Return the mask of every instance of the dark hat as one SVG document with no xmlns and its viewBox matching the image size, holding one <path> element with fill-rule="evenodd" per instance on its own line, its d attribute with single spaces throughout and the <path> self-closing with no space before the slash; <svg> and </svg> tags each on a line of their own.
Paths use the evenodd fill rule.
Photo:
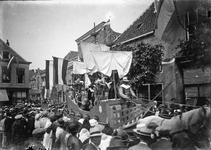
<svg viewBox="0 0 211 150">
<path fill-rule="evenodd" d="M 83 118 L 83 115 L 81 113 L 77 113 L 75 116 L 78 118 Z"/>
<path fill-rule="evenodd" d="M 88 120 L 90 120 L 90 117 L 87 113 L 84 118 Z"/>
<path fill-rule="evenodd" d="M 107 150 L 111 150 L 117 148 L 127 148 L 127 147 L 124 143 L 122 139 L 119 137 L 115 137 L 115 136 L 111 138 L 109 146 L 108 145 Z"/>
<path fill-rule="evenodd" d="M 98 121 L 98 123 L 100 119 L 99 118 L 96 114 L 93 118 L 94 119 Z"/>
<path fill-rule="evenodd" d="M 74 133 L 78 132 L 78 131 L 80 127 L 80 125 L 78 121 L 74 119 L 72 120 L 69 122 L 68 121 L 67 128 L 68 129 L 70 133 Z"/>
<path fill-rule="evenodd" d="M 60 118 L 64 116 L 63 115 L 61 112 L 57 112 L 55 115 L 58 120 Z"/>
<path fill-rule="evenodd" d="M 157 124 L 153 122 L 149 122 L 147 125 L 147 129 L 148 128 L 152 130 L 154 130 L 159 126 Z"/>
<path fill-rule="evenodd" d="M 161 130 L 160 129 L 159 134 L 161 137 L 164 136 L 170 136 L 170 131 L 168 130 Z"/>
<path fill-rule="evenodd" d="M 117 136 L 120 137 L 122 137 L 120 138 L 124 141 L 129 141 L 129 136 L 125 130 L 121 129 L 117 129 L 116 132 L 117 132 Z"/>
</svg>

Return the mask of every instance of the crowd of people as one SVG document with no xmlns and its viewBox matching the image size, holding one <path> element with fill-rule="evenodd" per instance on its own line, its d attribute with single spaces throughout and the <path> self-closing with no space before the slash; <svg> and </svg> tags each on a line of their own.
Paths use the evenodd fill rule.
<svg viewBox="0 0 211 150">
<path fill-rule="evenodd" d="M 7 149 L 11 149 L 11 148 L 20 150 L 25 149 L 56 150 L 103 150 L 124 150 L 149 149 L 153 150 L 162 149 L 173 149 L 173 143 L 170 138 L 170 133 L 166 131 L 159 131 L 159 133 L 155 133 L 156 124 L 151 123 L 146 126 L 137 126 L 133 131 L 133 133 L 128 134 L 125 130 L 121 129 L 114 129 L 104 122 L 101 122 L 97 115 L 91 118 L 88 114 L 83 115 L 79 113 L 69 112 L 66 109 L 65 105 L 61 105 L 60 109 L 59 107 L 54 105 L 51 105 L 47 108 L 36 107 L 30 104 L 22 104 L 24 105 L 9 106 L 5 106 L 1 108 L 0 113 L 1 148 Z"/>
</svg>

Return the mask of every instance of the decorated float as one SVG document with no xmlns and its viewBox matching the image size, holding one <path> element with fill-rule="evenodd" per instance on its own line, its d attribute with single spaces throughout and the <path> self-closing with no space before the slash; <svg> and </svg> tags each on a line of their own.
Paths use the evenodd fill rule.
<svg viewBox="0 0 211 150">
<path fill-rule="evenodd" d="M 132 59 L 132 52 L 124 51 L 109 51 L 109 48 L 104 45 L 98 44 L 98 45 L 90 43 L 86 43 L 82 42 L 80 45 L 83 57 L 83 62 L 79 61 L 73 61 L 73 74 L 85 74 L 85 78 L 88 78 L 87 74 L 92 74 L 96 72 L 99 72 L 104 75 L 113 78 L 114 87 L 115 91 L 115 97 L 111 99 L 106 98 L 100 100 L 88 111 L 86 111 L 77 105 L 79 104 L 76 97 L 72 98 L 68 95 L 67 98 L 68 108 L 69 112 L 80 113 L 84 116 L 84 115 L 88 114 L 91 118 L 95 116 L 98 116 L 101 122 L 108 123 L 111 127 L 116 128 L 124 128 L 122 129 L 128 128 L 136 124 L 137 122 L 148 108 L 154 104 L 152 102 L 148 105 L 144 104 L 145 107 L 143 107 L 143 102 L 140 100 L 132 100 L 133 105 L 128 108 L 126 101 L 121 99 L 117 98 L 117 90 L 113 72 L 116 71 L 119 78 L 126 76 L 129 71 L 131 65 Z M 87 79 L 84 80 L 87 82 Z"/>
</svg>

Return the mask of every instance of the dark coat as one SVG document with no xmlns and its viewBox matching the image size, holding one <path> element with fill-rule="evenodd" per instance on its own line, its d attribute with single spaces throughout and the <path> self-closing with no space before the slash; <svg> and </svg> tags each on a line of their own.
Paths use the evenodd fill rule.
<svg viewBox="0 0 211 150">
<path fill-rule="evenodd" d="M 9 138 L 10 139 L 12 135 L 12 126 L 15 120 L 14 118 L 10 117 L 6 117 L 4 124 L 5 126 L 5 133 L 8 139 Z"/>
<path fill-rule="evenodd" d="M 150 148 L 153 150 L 172 150 L 172 144 L 169 140 L 165 139 L 161 139 L 156 142 L 152 144 Z"/>
<path fill-rule="evenodd" d="M 148 145 L 142 143 L 138 143 L 140 144 L 133 146 L 128 149 L 129 150 L 151 150 L 148 146 Z"/>
<path fill-rule="evenodd" d="M 59 150 L 70 150 L 68 149 L 75 150 L 81 150 L 82 146 L 82 144 L 80 140 L 76 137 L 69 133 L 65 131 L 63 131 L 59 136 L 59 144 L 60 142 Z"/>
<path fill-rule="evenodd" d="M 92 144 L 94 143 L 90 143 L 86 146 L 85 150 L 100 150 L 94 145 Z"/>
<path fill-rule="evenodd" d="M 19 143 L 24 141 L 26 137 L 26 120 L 23 118 L 22 118 L 15 120 L 15 122 L 13 123 L 12 130 L 12 136 L 14 144 Z"/>
<path fill-rule="evenodd" d="M 27 123 L 27 133 L 30 137 L 31 136 L 33 131 L 35 128 L 34 124 L 35 120 L 34 117 L 30 116 L 29 117 Z"/>
</svg>

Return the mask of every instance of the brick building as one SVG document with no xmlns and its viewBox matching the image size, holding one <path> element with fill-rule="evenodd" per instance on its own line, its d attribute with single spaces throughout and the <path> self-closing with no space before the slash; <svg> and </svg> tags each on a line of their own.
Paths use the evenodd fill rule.
<svg viewBox="0 0 211 150">
<path fill-rule="evenodd" d="M 211 77 L 210 75 L 210 71 L 202 72 L 200 69 L 184 70 L 184 75 L 182 75 L 177 66 L 174 60 L 175 55 L 179 50 L 175 48 L 179 45 L 178 39 L 185 40 L 191 34 L 187 32 L 181 27 L 180 31 L 177 35 L 175 42 L 170 44 L 159 39 L 154 35 L 156 26 L 156 21 L 157 13 L 155 9 L 154 2 L 125 30 L 115 41 L 116 44 L 122 43 L 120 44 L 132 45 L 137 44 L 142 42 L 146 43 L 157 44 L 162 44 L 165 48 L 164 52 L 164 56 L 162 64 L 162 71 L 156 75 L 155 79 L 156 85 L 144 84 L 141 94 L 142 98 L 152 99 L 162 90 L 167 87 L 157 98 L 158 101 L 163 102 L 167 102 L 173 98 L 177 98 L 176 99 L 178 103 L 184 103 L 186 98 L 186 103 L 193 104 L 194 99 L 198 100 L 204 97 L 210 100 L 210 81 Z M 197 18 L 192 17 L 196 15 L 193 9 L 189 11 L 189 16 L 191 20 L 192 25 L 197 22 Z M 188 98 L 184 97 L 184 91 L 187 93 L 189 90 Z M 209 66 L 206 70 L 210 70 Z M 189 93 L 193 93 L 197 93 L 194 95 Z M 203 93 L 204 90 L 207 93 Z M 205 17 L 201 15 L 200 17 Z M 194 72 L 194 75 L 191 74 Z M 197 82 L 196 79 L 196 75 L 197 77 Z"/>
<path fill-rule="evenodd" d="M 32 63 L 27 61 L 22 57 L 14 50 L 9 46 L 9 42 L 7 40 L 6 44 L 1 38 L 0 40 L 0 57 L 1 55 L 0 64 L 0 91 L 1 93 L 0 100 L 2 104 L 10 104 L 20 102 L 28 102 L 29 96 L 29 65 Z"/>
</svg>

